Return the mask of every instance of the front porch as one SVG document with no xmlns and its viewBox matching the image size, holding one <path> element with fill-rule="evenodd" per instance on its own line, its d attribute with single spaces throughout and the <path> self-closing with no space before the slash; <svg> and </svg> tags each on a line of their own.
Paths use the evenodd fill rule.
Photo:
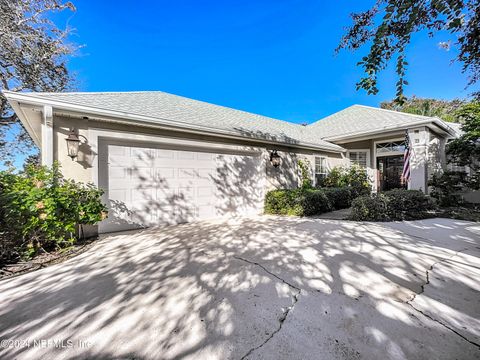
<svg viewBox="0 0 480 360">
<path fill-rule="evenodd" d="M 425 126 L 406 129 L 401 129 L 394 132 L 378 134 L 356 139 L 353 141 L 338 143 L 347 149 L 346 159 L 349 164 L 354 164 L 366 168 L 374 192 L 385 191 L 398 188 L 417 190 L 428 192 L 428 179 L 435 172 L 445 167 L 445 139 Z M 411 148 L 410 167 L 411 173 L 410 182 L 406 183 L 402 177 L 404 161 L 405 143 L 406 134 L 408 134 Z"/>
</svg>

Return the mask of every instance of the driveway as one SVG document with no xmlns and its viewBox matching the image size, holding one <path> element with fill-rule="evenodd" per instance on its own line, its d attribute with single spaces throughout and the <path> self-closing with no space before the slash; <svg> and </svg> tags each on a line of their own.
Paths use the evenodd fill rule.
<svg viewBox="0 0 480 360">
<path fill-rule="evenodd" d="M 0 282 L 0 336 L 3 340 L 0 359 L 77 359 L 81 358 L 194 359 L 480 359 L 480 224 L 444 219 L 382 224 L 315 219 L 258 217 L 246 219 L 197 223 L 112 235 L 105 238 L 87 252 L 66 262 L 15 278 Z"/>
</svg>

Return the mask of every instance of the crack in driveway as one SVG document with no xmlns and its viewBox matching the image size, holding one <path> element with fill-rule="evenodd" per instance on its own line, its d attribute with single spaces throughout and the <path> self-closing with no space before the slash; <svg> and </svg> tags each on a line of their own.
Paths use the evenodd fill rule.
<svg viewBox="0 0 480 360">
<path fill-rule="evenodd" d="M 233 257 L 238 260 L 260 267 L 264 271 L 273 277 L 277 279 L 291 288 L 295 290 L 295 294 L 293 296 L 293 300 L 292 305 L 286 308 L 283 312 L 282 316 L 278 319 L 279 325 L 262 343 L 252 348 L 244 355 L 239 359 L 243 360 L 250 356 L 253 352 L 261 348 L 267 343 L 281 330 L 286 319 L 288 315 L 293 309 L 299 298 L 301 292 L 300 288 L 288 282 L 277 275 L 273 273 L 259 263 L 234 255 Z"/>
<path fill-rule="evenodd" d="M 424 293 L 426 285 L 430 284 L 430 280 L 429 275 L 430 271 L 433 271 L 434 266 L 436 265 L 452 259 L 460 253 L 467 251 L 470 248 L 464 248 L 466 249 L 456 251 L 452 256 L 442 258 L 435 262 L 428 268 L 425 270 L 426 276 L 426 281 L 425 283 L 421 285 L 421 291 L 417 293 L 414 293 L 413 297 L 409 300 L 406 302 L 408 303 L 415 300 L 416 297 Z"/>
<path fill-rule="evenodd" d="M 431 265 L 426 271 L 426 282 L 421 285 L 421 290 L 419 293 L 415 293 L 411 299 L 406 302 L 409 306 L 419 313 L 431 320 L 439 324 L 445 328 L 449 330 L 466 341 L 480 349 L 480 344 L 477 343 L 469 339 L 448 325 L 415 307 L 412 303 L 417 297 L 425 292 L 425 287 L 430 284 L 430 273 L 436 265 L 450 260 L 457 256 L 458 254 L 466 251 L 471 248 L 466 248 L 456 252 L 451 256 L 442 258 Z"/>
<path fill-rule="evenodd" d="M 425 313 L 421 310 L 416 308 L 414 305 L 409 302 L 406 303 L 416 311 L 429 319 L 439 324 L 452 332 L 466 341 L 480 349 L 480 344 L 476 343 L 477 342 L 472 341 L 446 324 L 440 321 Z"/>
</svg>

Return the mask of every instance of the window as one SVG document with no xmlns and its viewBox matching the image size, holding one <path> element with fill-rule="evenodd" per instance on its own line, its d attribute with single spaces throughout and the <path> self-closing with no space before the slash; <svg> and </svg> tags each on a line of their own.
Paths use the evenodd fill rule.
<svg viewBox="0 0 480 360">
<path fill-rule="evenodd" d="M 405 141 L 396 141 L 398 142 L 394 142 L 378 143 L 376 146 L 376 150 L 377 154 L 388 153 L 392 152 L 399 153 L 403 153 L 405 150 Z"/>
<path fill-rule="evenodd" d="M 349 151 L 349 154 L 350 164 L 354 164 L 359 166 L 363 168 L 367 168 L 367 152 L 365 151 Z"/>
<path fill-rule="evenodd" d="M 322 180 L 326 177 L 327 173 L 326 157 L 315 157 L 315 185 L 321 184 Z"/>
</svg>

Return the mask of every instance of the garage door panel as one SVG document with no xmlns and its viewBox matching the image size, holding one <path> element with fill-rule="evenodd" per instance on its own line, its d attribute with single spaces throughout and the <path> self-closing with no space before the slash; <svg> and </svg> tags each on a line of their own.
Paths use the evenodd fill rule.
<svg viewBox="0 0 480 360">
<path fill-rule="evenodd" d="M 108 145 L 108 194 L 111 209 L 109 219 L 101 223 L 100 231 L 105 232 L 139 227 L 181 223 L 227 215 L 240 215 L 262 212 L 263 202 L 264 170 L 262 172 L 262 162 L 259 156 L 224 154 L 202 151 L 178 150 L 132 146 Z"/>
<path fill-rule="evenodd" d="M 176 152 L 177 156 L 177 159 L 180 160 L 194 160 L 195 158 L 195 153 L 190 151 L 178 151 Z"/>
<path fill-rule="evenodd" d="M 187 186 L 185 187 L 180 187 L 177 189 L 177 193 L 180 198 L 183 198 L 187 200 L 194 201 L 195 199 L 195 188 L 192 186 Z"/>
<path fill-rule="evenodd" d="M 181 179 L 192 179 L 196 177 L 196 174 L 195 169 L 189 168 L 179 168 L 178 171 L 178 178 Z"/>
<path fill-rule="evenodd" d="M 217 216 L 216 211 L 214 206 L 210 205 L 200 205 L 196 208 L 198 208 L 198 218 L 201 219 L 208 219 L 213 218 Z"/>
<path fill-rule="evenodd" d="M 175 178 L 175 168 L 171 167 L 157 167 L 155 170 L 155 178 L 158 182 L 159 179 L 160 181 L 164 179 L 171 179 Z"/>
<path fill-rule="evenodd" d="M 197 174 L 199 179 L 204 179 L 208 180 L 210 179 L 214 179 L 215 175 L 215 169 L 207 168 L 201 168 L 197 170 Z"/>
<path fill-rule="evenodd" d="M 175 198 L 176 192 L 175 188 L 157 188 L 156 191 L 156 196 L 157 200 L 163 200 Z"/>
<path fill-rule="evenodd" d="M 154 200 L 156 200 L 156 197 L 154 195 L 154 189 L 150 188 L 145 188 L 141 189 L 132 189 L 131 192 L 131 201 L 134 203 L 141 201 Z"/>
<path fill-rule="evenodd" d="M 197 160 L 202 161 L 210 161 L 214 160 L 215 156 L 215 154 L 209 153 L 204 153 L 201 152 L 197 153 Z"/>
<path fill-rule="evenodd" d="M 109 148 L 109 155 L 112 156 L 118 157 L 119 156 L 129 156 L 130 154 L 130 149 L 129 147 L 121 146 L 110 145 Z"/>
<path fill-rule="evenodd" d="M 109 198 L 112 200 L 126 202 L 130 200 L 130 197 L 126 195 L 130 194 L 129 193 L 129 190 L 118 190 L 110 189 L 109 194 Z"/>
<path fill-rule="evenodd" d="M 128 172 L 126 168 L 122 167 L 113 167 L 113 165 L 110 169 L 110 176 L 111 178 L 116 180 L 123 179 L 127 178 L 128 174 Z"/>
<path fill-rule="evenodd" d="M 156 149 L 155 154 L 156 159 L 174 159 L 174 154 L 175 154 L 173 150 L 161 149 Z"/>
</svg>

